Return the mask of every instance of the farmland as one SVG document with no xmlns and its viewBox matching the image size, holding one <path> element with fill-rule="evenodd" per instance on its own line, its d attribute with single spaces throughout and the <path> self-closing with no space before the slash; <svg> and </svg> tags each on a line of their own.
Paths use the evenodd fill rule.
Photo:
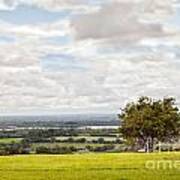
<svg viewBox="0 0 180 180">
<path fill-rule="evenodd" d="M 180 153 L 172 152 L 170 153 L 155 153 L 149 154 L 127 153 L 91 153 L 85 154 L 63 155 L 31 155 L 9 156 L 0 156 L 0 176 L 2 180 L 45 180 L 43 179 L 50 180 L 102 180 L 100 179 L 109 180 L 163 180 L 175 180 L 180 179 L 180 163 L 178 168 L 173 166 L 164 168 L 163 166 L 159 168 L 153 168 L 148 169 L 146 166 L 147 161 L 151 161 L 158 162 L 158 161 L 179 162 L 180 160 Z"/>
<path fill-rule="evenodd" d="M 19 142 L 23 139 L 21 138 L 0 138 L 0 143 L 8 143 L 15 142 Z"/>
</svg>

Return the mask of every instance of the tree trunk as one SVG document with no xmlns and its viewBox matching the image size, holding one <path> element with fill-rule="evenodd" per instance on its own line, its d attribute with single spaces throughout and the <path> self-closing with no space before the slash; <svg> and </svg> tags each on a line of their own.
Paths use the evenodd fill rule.
<svg viewBox="0 0 180 180">
<path fill-rule="evenodd" d="M 153 152 L 154 146 L 154 141 L 152 137 L 148 137 L 146 140 L 146 149 L 145 149 L 147 153 Z"/>
</svg>

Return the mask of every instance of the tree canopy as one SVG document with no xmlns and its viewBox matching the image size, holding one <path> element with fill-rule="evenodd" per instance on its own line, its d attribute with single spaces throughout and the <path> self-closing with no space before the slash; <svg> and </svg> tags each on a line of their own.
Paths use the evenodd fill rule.
<svg viewBox="0 0 180 180">
<path fill-rule="evenodd" d="M 148 97 L 142 97 L 136 102 L 132 102 L 127 104 L 125 108 L 121 110 L 119 117 L 121 121 L 121 127 L 120 129 L 123 136 L 127 141 L 131 142 L 132 145 L 136 145 L 143 148 L 148 146 L 152 151 L 153 148 L 153 144 L 158 141 L 163 142 L 168 142 L 173 141 L 179 136 L 180 124 L 180 115 L 178 107 L 175 104 L 175 99 L 170 97 L 171 98 L 165 98 L 161 100 L 154 100 Z"/>
</svg>

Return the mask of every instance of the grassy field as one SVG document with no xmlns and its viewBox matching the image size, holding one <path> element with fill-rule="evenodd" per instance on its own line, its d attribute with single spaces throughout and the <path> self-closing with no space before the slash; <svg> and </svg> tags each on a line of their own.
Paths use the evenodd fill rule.
<svg viewBox="0 0 180 180">
<path fill-rule="evenodd" d="M 0 143 L 6 143 L 19 142 L 23 139 L 21 138 L 0 138 Z"/>
<path fill-rule="evenodd" d="M 173 163 L 179 161 L 180 161 L 180 153 L 144 154 L 126 153 L 118 154 L 87 154 L 65 155 L 38 155 L 16 156 L 0 156 L 0 179 L 3 180 L 153 180 L 176 180 L 180 179 L 180 162 L 179 164 L 179 168 L 173 166 L 172 168 L 168 166 L 167 169 L 163 169 L 163 167 L 156 169 L 148 169 L 145 165 L 147 161 L 152 161 L 157 162 L 160 160 L 168 161 Z"/>
</svg>

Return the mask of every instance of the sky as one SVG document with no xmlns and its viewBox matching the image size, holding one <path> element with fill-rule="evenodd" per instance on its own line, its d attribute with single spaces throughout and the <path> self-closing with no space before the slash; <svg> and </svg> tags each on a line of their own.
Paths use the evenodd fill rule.
<svg viewBox="0 0 180 180">
<path fill-rule="evenodd" d="M 44 113 L 101 112 L 105 113 L 116 112 L 128 102 L 136 99 L 141 96 L 149 96 L 153 98 L 161 98 L 169 96 L 174 96 L 179 104 L 180 100 L 180 0 L 0 0 L 0 113 Z"/>
</svg>

